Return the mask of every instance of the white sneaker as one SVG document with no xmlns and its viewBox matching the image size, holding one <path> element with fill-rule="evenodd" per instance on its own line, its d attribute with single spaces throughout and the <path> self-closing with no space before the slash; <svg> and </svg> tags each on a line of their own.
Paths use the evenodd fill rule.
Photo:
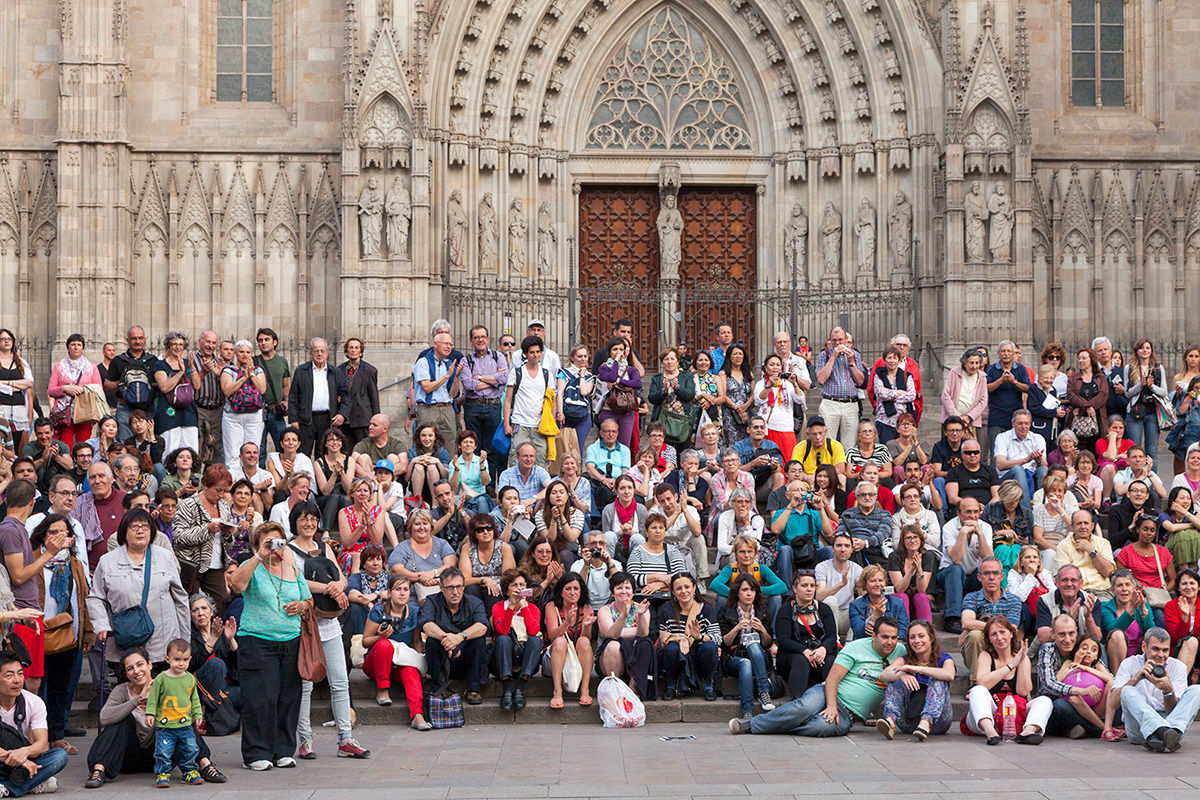
<svg viewBox="0 0 1200 800">
<path fill-rule="evenodd" d="M 246 768 L 255 771 L 265 771 L 270 770 L 273 766 L 272 762 L 268 760 L 262 759 L 263 760 L 258 760 L 245 764 Z"/>
<path fill-rule="evenodd" d="M 58 784 L 56 776 L 51 776 L 50 778 L 34 787 L 30 790 L 30 794 L 56 793 L 58 789 Z"/>
<path fill-rule="evenodd" d="M 293 757 L 287 756 L 279 758 L 274 762 L 274 766 L 278 768 L 292 768 L 296 767 L 296 761 Z"/>
</svg>

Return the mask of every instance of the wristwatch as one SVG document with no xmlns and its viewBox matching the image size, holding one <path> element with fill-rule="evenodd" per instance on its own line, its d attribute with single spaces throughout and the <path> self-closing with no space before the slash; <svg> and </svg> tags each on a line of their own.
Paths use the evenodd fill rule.
<svg viewBox="0 0 1200 800">
<path fill-rule="evenodd" d="M 1089 558 L 1095 558 L 1097 554 L 1097 551 L 1093 549 L 1093 550 L 1089 551 L 1088 556 L 1089 554 Z"/>
</svg>

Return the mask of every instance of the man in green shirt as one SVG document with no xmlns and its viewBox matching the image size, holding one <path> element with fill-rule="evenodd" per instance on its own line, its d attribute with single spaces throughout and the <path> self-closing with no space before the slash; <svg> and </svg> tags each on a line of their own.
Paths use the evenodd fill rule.
<svg viewBox="0 0 1200 800">
<path fill-rule="evenodd" d="M 811 687 L 799 698 L 749 720 L 734 718 L 728 723 L 732 734 L 788 734 L 815 737 L 841 736 L 848 733 L 855 718 L 865 719 L 884 698 L 885 682 L 881 676 L 888 665 L 905 654 L 905 646 L 899 643 L 899 626 L 895 618 L 884 616 L 875 621 L 873 638 L 855 640 L 841 650 L 825 683 Z"/>
<path fill-rule="evenodd" d="M 268 433 L 279 451 L 279 439 L 287 425 L 287 401 L 289 394 L 291 373 L 287 359 L 277 354 L 278 336 L 274 330 L 264 326 L 257 331 L 256 341 L 261 353 L 254 359 L 255 365 L 265 370 L 267 381 L 266 391 L 262 394 L 265 407 L 265 424 L 260 447 L 260 467 L 266 469 L 267 450 L 266 443 Z"/>
</svg>

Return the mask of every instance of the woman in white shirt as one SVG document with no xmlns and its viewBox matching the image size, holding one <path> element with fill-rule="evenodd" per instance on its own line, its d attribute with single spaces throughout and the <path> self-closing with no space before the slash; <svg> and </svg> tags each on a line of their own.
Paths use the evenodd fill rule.
<svg viewBox="0 0 1200 800">
<path fill-rule="evenodd" d="M 738 535 L 748 535 L 761 544 L 765 524 L 763 518 L 754 511 L 754 496 L 750 490 L 740 487 L 730 494 L 730 509 L 721 513 L 717 526 L 718 569 L 731 561 L 733 543 Z M 766 562 L 768 566 L 773 563 L 773 558 Z M 762 555 L 770 555 L 761 552 L 760 559 Z"/>
<path fill-rule="evenodd" d="M 803 406 L 803 394 L 798 382 L 800 376 L 783 372 L 783 363 L 778 355 L 772 354 L 763 362 L 763 377 L 753 386 L 753 398 L 758 415 L 766 420 L 768 429 L 767 438 L 776 443 L 786 459 L 796 447 L 794 428 L 793 406 Z"/>
<path fill-rule="evenodd" d="M 1017 596 L 1024 602 L 1028 600 L 1030 593 L 1039 587 L 1048 591 L 1054 591 L 1054 583 L 1050 572 L 1044 567 L 1038 547 L 1034 545 L 1024 545 L 1019 553 L 1016 565 L 1007 574 L 1006 591 Z"/>
</svg>

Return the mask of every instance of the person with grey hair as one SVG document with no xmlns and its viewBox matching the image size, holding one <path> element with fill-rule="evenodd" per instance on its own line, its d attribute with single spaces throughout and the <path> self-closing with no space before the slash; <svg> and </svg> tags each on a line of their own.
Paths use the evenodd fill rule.
<svg viewBox="0 0 1200 800">
<path fill-rule="evenodd" d="M 1091 343 L 1091 348 L 1095 355 L 1098 369 L 1105 377 L 1108 387 L 1107 397 L 1104 405 L 1105 415 L 1117 414 L 1124 417 L 1127 405 L 1126 394 L 1125 369 L 1121 366 L 1116 364 L 1114 358 L 1114 348 L 1109 338 L 1104 336 L 1100 336 L 1093 339 Z"/>
<path fill-rule="evenodd" d="M 225 462 L 231 471 L 239 466 L 241 447 L 247 443 L 258 444 L 264 435 L 263 397 L 267 389 L 267 375 L 263 368 L 254 363 L 253 346 L 248 340 L 240 339 L 235 344 L 233 362 L 222 369 L 220 383 L 222 393 L 226 399 L 222 417 L 222 438 L 227 454 Z"/>
<path fill-rule="evenodd" d="M 134 435 L 128 421 L 132 410 L 141 409 L 153 413 L 155 386 L 153 375 L 158 361 L 157 357 L 146 351 L 146 331 L 139 325 L 133 325 L 126 331 L 127 352 L 115 356 L 109 365 L 103 382 L 105 391 L 115 393 L 117 400 L 114 412 L 119 426 L 118 435 L 120 441 L 124 441 Z"/>
<path fill-rule="evenodd" d="M 1118 740 L 1122 735 L 1111 727 L 1118 700 L 1123 713 L 1126 734 L 1131 742 L 1157 753 L 1177 751 L 1200 708 L 1200 686 L 1188 686 L 1186 669 L 1181 661 L 1170 656 L 1171 640 L 1167 631 L 1157 626 L 1148 629 L 1143 636 L 1141 653 L 1127 657 L 1120 665 L 1114 677 L 1106 713 L 1104 738 L 1108 741 Z"/>
<path fill-rule="evenodd" d="M 462 376 L 466 366 L 464 356 L 454 357 L 455 348 L 452 336 L 447 332 L 439 332 L 433 338 L 433 347 L 415 361 L 412 371 L 414 402 L 413 406 L 417 426 L 433 425 L 442 442 L 450 447 L 456 439 L 458 430 L 456 402 L 462 391 Z"/>
<path fill-rule="evenodd" d="M 200 452 L 203 463 L 214 463 L 225 459 L 224 450 L 222 420 L 225 396 L 221 389 L 221 373 L 227 363 L 219 351 L 219 337 L 214 330 L 204 330 L 198 338 L 196 350 L 191 354 L 190 367 L 196 379 L 195 403 L 197 408 L 199 436 L 201 447 Z"/>
<path fill-rule="evenodd" d="M 328 363 L 329 350 L 327 342 L 321 338 L 313 338 L 310 347 L 310 360 L 297 367 L 290 385 L 287 408 L 289 426 L 298 430 L 300 438 L 300 453 L 311 457 L 314 445 L 322 439 L 326 430 L 331 427 L 340 427 L 344 424 L 348 410 L 349 388 L 342 373 Z"/>
<path fill-rule="evenodd" d="M 186 351 L 187 338 L 180 331 L 170 331 L 163 338 L 164 354 L 153 366 L 153 379 L 158 391 L 154 415 L 155 431 L 165 441 L 165 452 L 169 453 L 182 447 L 189 447 L 199 452 L 199 433 L 197 409 L 193 398 L 201 376 L 191 369 L 190 359 Z"/>
<path fill-rule="evenodd" d="M 1010 479 L 1016 480 L 1021 486 L 1026 500 L 1030 500 L 1047 472 L 1047 444 L 1043 436 L 1031 430 L 1033 418 L 1029 410 L 1022 408 L 1012 412 L 1010 429 L 1001 433 L 992 440 L 996 470 L 1001 482 Z"/>
<path fill-rule="evenodd" d="M 749 536 L 761 544 L 765 528 L 765 520 L 756 512 L 754 492 L 744 487 L 738 487 L 731 492 L 728 499 L 728 509 L 720 514 L 717 521 L 717 539 L 718 567 L 722 567 L 732 560 L 734 540 L 739 536 Z M 774 551 L 760 550 L 760 556 L 769 567 L 774 564 Z"/>
<path fill-rule="evenodd" d="M 1006 340 L 1000 343 L 997 351 L 998 361 L 987 367 L 985 375 L 987 383 L 988 399 L 988 440 L 994 443 L 999 434 L 1012 429 L 1012 415 L 1019 409 L 1024 408 L 1024 400 L 1032 380 L 1028 370 L 1015 360 L 1016 346 L 1012 341 Z"/>
<path fill-rule="evenodd" d="M 897 333 L 889 342 L 890 346 L 895 347 L 900 356 L 899 368 L 908 376 L 912 377 L 916 396 L 914 402 L 914 417 L 919 425 L 923 412 L 924 402 L 920 369 L 918 362 L 909 356 L 912 346 L 911 341 L 907 334 Z M 872 408 L 876 406 L 874 391 L 874 380 L 867 380 L 867 392 Z M 870 375 L 874 375 L 879 368 L 885 366 L 882 354 L 876 360 L 872 366 Z"/>
</svg>

